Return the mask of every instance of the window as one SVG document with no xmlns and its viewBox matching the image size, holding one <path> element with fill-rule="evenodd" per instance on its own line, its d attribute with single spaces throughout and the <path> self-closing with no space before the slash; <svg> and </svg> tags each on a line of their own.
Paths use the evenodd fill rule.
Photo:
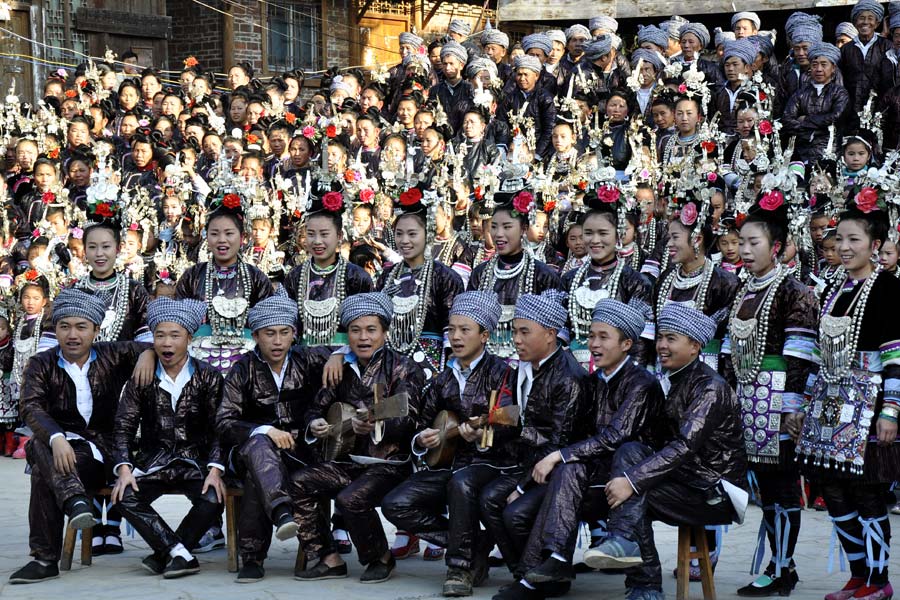
<svg viewBox="0 0 900 600">
<path fill-rule="evenodd" d="M 303 2 L 280 1 L 267 3 L 268 21 L 268 71 L 278 73 L 296 68 L 307 70 L 317 70 L 320 66 L 320 5 Z"/>
</svg>

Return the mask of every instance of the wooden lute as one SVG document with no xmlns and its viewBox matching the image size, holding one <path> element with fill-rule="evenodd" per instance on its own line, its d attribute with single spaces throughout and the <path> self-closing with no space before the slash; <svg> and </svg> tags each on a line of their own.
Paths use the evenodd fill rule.
<svg viewBox="0 0 900 600">
<path fill-rule="evenodd" d="M 358 409 L 353 405 L 342 402 L 336 402 L 329 407 L 326 419 L 329 425 L 329 432 L 323 440 L 323 460 L 330 461 L 345 457 L 356 444 L 356 435 L 352 427 L 352 419 L 355 418 L 372 422 L 376 424 L 376 437 L 380 438 L 378 431 L 381 421 L 392 418 L 408 416 L 408 396 L 405 392 L 383 399 L 383 384 L 375 384 L 374 389 L 374 402 L 372 407 Z"/>
<path fill-rule="evenodd" d="M 447 468 L 452 464 L 458 442 L 460 421 L 458 415 L 454 411 L 444 410 L 438 413 L 433 423 L 433 428 L 439 430 L 440 444 L 434 448 L 428 449 L 425 456 L 425 462 L 429 468 Z M 493 412 L 476 417 L 470 418 L 467 422 L 474 430 L 485 426 L 492 431 L 494 425 L 516 426 L 519 421 L 519 407 L 514 405 L 500 408 L 494 407 Z M 479 446 L 483 448 L 491 446 L 480 442 Z M 494 391 L 492 395 L 493 404 L 496 404 Z M 492 444 L 492 434 L 489 440 Z"/>
</svg>

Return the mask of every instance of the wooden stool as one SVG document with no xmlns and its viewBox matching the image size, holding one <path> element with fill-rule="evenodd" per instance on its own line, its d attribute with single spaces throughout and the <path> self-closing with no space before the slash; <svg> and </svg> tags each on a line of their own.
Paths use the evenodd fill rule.
<svg viewBox="0 0 900 600">
<path fill-rule="evenodd" d="M 78 530 L 68 527 L 68 518 L 66 521 L 62 554 L 59 567 L 61 571 L 70 571 L 71 567 L 78 534 Z M 81 530 L 82 534 L 81 553 L 81 564 L 84 566 L 90 566 L 92 561 L 92 528 L 86 528 Z"/>
<path fill-rule="evenodd" d="M 243 495 L 243 488 L 237 487 L 230 487 L 226 489 L 225 502 L 225 513 L 226 543 L 228 559 L 228 572 L 237 572 L 239 568 L 238 561 L 238 533 L 237 516 L 240 509 L 240 499 Z"/>
<path fill-rule="evenodd" d="M 698 559 L 704 600 L 712 600 L 716 598 L 713 573 L 706 533 L 706 529 L 702 526 L 679 526 L 678 533 L 677 574 L 677 581 L 676 600 L 685 600 L 689 598 L 690 568 L 692 559 Z M 691 551 L 692 539 L 697 550 Z"/>
</svg>

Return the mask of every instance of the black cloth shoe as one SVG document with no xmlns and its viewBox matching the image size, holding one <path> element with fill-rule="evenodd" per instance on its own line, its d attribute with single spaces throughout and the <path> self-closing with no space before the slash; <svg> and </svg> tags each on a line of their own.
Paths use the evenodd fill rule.
<svg viewBox="0 0 900 600">
<path fill-rule="evenodd" d="M 799 581 L 799 577 L 796 571 L 784 569 L 781 577 L 774 577 L 772 573 L 766 573 L 762 575 L 753 582 L 737 590 L 738 596 L 745 597 L 758 597 L 781 596 L 785 597 L 789 596 Z"/>
<path fill-rule="evenodd" d="M 188 561 L 179 556 L 175 556 L 163 572 L 164 579 L 173 579 L 197 573 L 200 571 L 198 559 L 194 558 Z"/>
<path fill-rule="evenodd" d="M 124 550 L 120 536 L 116 535 L 104 536 L 103 554 L 108 555 L 112 555 L 121 554 Z M 113 539 L 113 543 L 109 542 Z"/>
<path fill-rule="evenodd" d="M 93 527 L 95 523 L 92 507 L 89 501 L 85 496 L 77 495 L 67 500 L 64 507 L 64 511 L 68 518 L 68 527 L 79 530 Z"/>
<path fill-rule="evenodd" d="M 379 560 L 368 565 L 360 578 L 360 583 L 367 584 L 381 583 L 390 579 L 397 563 L 392 555 L 386 564 Z"/>
<path fill-rule="evenodd" d="M 35 560 L 33 560 L 12 574 L 9 579 L 9 584 L 26 584 L 35 583 L 59 577 L 59 570 L 56 563 L 45 566 Z"/>
<path fill-rule="evenodd" d="M 568 581 L 562 581 L 558 582 L 554 582 L 540 585 L 541 586 L 536 586 L 543 594 L 547 598 L 555 598 L 564 596 L 569 593 L 572 583 Z"/>
<path fill-rule="evenodd" d="M 278 540 L 285 541 L 295 537 L 299 529 L 299 525 L 294 520 L 292 512 L 284 505 L 275 509 L 273 517 L 273 522 L 275 526 L 275 535 Z"/>
<path fill-rule="evenodd" d="M 320 560 L 316 565 L 311 568 L 300 571 L 295 571 L 294 575 L 295 579 L 303 581 L 316 581 L 321 580 L 346 578 L 348 573 L 346 563 L 335 567 L 329 567 L 325 562 Z"/>
<path fill-rule="evenodd" d="M 473 592 L 473 577 L 472 573 L 464 569 L 454 567 L 450 567 L 447 572 L 442 592 L 443 596 L 448 597 L 460 597 L 471 596 Z"/>
<path fill-rule="evenodd" d="M 526 573 L 524 577 L 528 583 L 535 585 L 556 582 L 572 581 L 575 577 L 573 566 L 569 563 L 550 557 L 540 565 Z"/>
<path fill-rule="evenodd" d="M 154 552 L 154 553 L 146 557 L 142 561 L 142 567 L 152 574 L 157 575 L 163 574 L 169 561 L 169 557 L 167 553 L 158 553 Z"/>
<path fill-rule="evenodd" d="M 493 596 L 492 600 L 544 600 L 545 596 L 540 590 L 533 590 L 526 587 L 518 580 L 514 584 L 506 586 L 499 591 L 499 593 Z"/>
<path fill-rule="evenodd" d="M 265 577 L 265 571 L 263 567 L 260 563 L 253 561 L 246 561 L 241 567 L 235 581 L 238 583 L 252 583 L 260 581 Z"/>
</svg>

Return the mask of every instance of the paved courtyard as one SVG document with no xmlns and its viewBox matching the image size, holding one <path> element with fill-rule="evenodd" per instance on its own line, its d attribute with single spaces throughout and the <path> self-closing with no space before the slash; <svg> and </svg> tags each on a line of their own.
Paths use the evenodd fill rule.
<svg viewBox="0 0 900 600">
<path fill-rule="evenodd" d="M 297 543 L 274 541 L 266 566 L 267 575 L 263 582 L 247 585 L 236 584 L 226 568 L 225 549 L 200 556 L 202 573 L 170 582 L 147 574 L 140 566 L 140 560 L 149 553 L 146 544 L 138 537 L 125 539 L 125 552 L 121 555 L 96 558 L 91 567 L 81 567 L 76 557 L 72 570 L 56 580 L 34 585 L 14 586 L 6 584 L 9 574 L 27 561 L 27 524 L 28 478 L 23 474 L 24 462 L 0 457 L 0 532 L 0 595 L 3 599 L 66 600 L 95 599 L 100 596 L 132 600 L 195 599 L 210 600 L 261 600 L 307 598 L 318 600 L 365 598 L 369 600 L 408 600 L 440 597 L 440 588 L 445 570 L 442 563 L 423 562 L 419 555 L 400 562 L 392 580 L 384 584 L 363 586 L 355 581 L 362 569 L 355 561 L 350 563 L 350 579 L 311 583 L 298 582 L 291 578 Z M 792 598 L 818 600 L 844 583 L 847 574 L 827 572 L 831 526 L 824 512 L 805 511 L 796 557 L 801 581 Z M 749 581 L 748 570 L 757 537 L 760 512 L 753 506 L 744 525 L 732 526 L 725 536 L 724 548 L 716 573 L 715 582 L 719 598 L 734 598 L 735 590 Z M 575 599 L 624 597 L 622 576 L 590 574 L 578 578 L 569 597 Z M 667 595 L 674 600 L 675 579 L 670 576 L 675 563 L 676 533 L 671 527 L 657 526 L 656 537 L 666 575 L 664 583 Z M 187 509 L 186 501 L 164 496 L 155 506 L 176 524 Z M 506 569 L 494 568 L 486 587 L 478 589 L 475 598 L 490 598 L 499 586 L 511 581 Z M 702 597 L 699 584 L 692 584 L 692 598 Z M 891 516 L 894 531 L 900 530 L 900 516 Z M 892 568 L 900 567 L 900 559 L 892 558 Z M 393 528 L 388 524 L 389 537 L 393 537 Z"/>
</svg>

